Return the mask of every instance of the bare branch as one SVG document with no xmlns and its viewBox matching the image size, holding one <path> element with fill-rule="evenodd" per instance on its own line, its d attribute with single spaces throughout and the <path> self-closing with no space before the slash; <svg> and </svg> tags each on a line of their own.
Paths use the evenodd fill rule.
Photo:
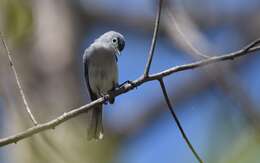
<svg viewBox="0 0 260 163">
<path fill-rule="evenodd" d="M 9 49 L 2 33 L 0 31 L 0 35 L 2 43 L 3 44 L 7 54 L 10 64 L 11 67 L 15 77 L 18 87 L 20 94 L 23 100 L 24 105 L 26 110 L 29 115 L 30 118 L 34 124 L 35 125 L 37 125 L 38 124 L 36 120 L 31 111 L 27 101 L 21 85 L 20 80 L 19 78 L 16 70 L 14 64 L 11 53 Z"/>
<path fill-rule="evenodd" d="M 42 131 L 49 129 L 53 129 L 60 124 L 80 114 L 88 111 L 89 109 L 98 105 L 105 101 L 104 97 L 99 99 L 95 101 L 80 107 L 76 109 L 70 111 L 58 117 L 57 118 L 50 121 L 42 124 L 37 124 L 39 125 L 30 128 L 24 131 L 12 136 L 6 138 L 0 139 L 0 146 L 4 146 L 8 144 L 15 143 L 16 143 L 20 140 L 31 136 Z"/>
<path fill-rule="evenodd" d="M 238 51 L 231 53 L 226 54 L 224 55 L 211 57 L 207 59 L 205 59 L 195 62 L 189 64 L 185 64 L 180 66 L 176 66 L 158 73 L 154 74 L 150 76 L 150 79 L 158 79 L 165 76 L 169 75 L 176 72 L 192 69 L 200 67 L 214 63 L 215 63 L 227 60 L 232 60 L 238 57 L 240 57 L 246 55 L 247 55 L 253 52 L 258 51 L 260 50 L 260 46 L 255 46 L 257 47 L 251 47 L 250 49 L 246 50 L 244 50 L 248 47 L 246 47 Z M 254 40 L 253 44 L 255 42 Z"/>
<path fill-rule="evenodd" d="M 200 163 L 203 163 L 202 159 L 200 157 L 194 148 L 186 135 L 176 114 L 173 109 L 167 93 L 167 91 L 165 87 L 165 85 L 162 78 L 160 80 L 159 78 L 160 85 L 166 102 L 171 113 L 171 114 L 173 117 L 182 135 L 182 136 L 190 149 L 191 150 L 193 154 Z"/>
<path fill-rule="evenodd" d="M 183 4 L 179 5 L 181 6 L 175 5 L 172 10 L 168 7 L 164 9 L 169 18 L 167 21 L 164 21 L 165 27 L 167 34 L 175 43 L 180 44 L 181 48 L 193 57 L 197 58 L 201 54 L 205 55 L 198 49 L 191 44 L 191 39 L 193 43 L 194 42 L 200 43 L 207 52 L 212 52 L 214 48 L 213 47 L 214 45 L 210 43 L 210 41 L 205 38 L 198 28 L 190 18 L 185 11 Z M 245 90 L 242 83 L 238 80 L 236 78 L 237 75 L 232 71 L 232 66 L 228 65 L 224 65 L 217 69 L 211 66 L 204 70 L 203 72 L 206 76 L 205 80 L 210 80 L 220 86 L 219 88 L 225 93 L 233 98 L 234 98 L 235 102 L 242 106 L 240 108 L 244 114 L 243 114 L 247 120 L 259 134 L 259 126 L 257 122 L 259 118 L 255 111 L 257 106 L 255 106 Z M 260 43 L 257 40 L 251 44 L 247 45 L 244 49 L 246 51 Z M 186 31 L 190 37 L 188 39 L 184 37 L 185 35 L 182 31 Z M 178 18 L 181 23 L 177 23 Z"/>
<path fill-rule="evenodd" d="M 243 51 L 246 52 L 255 47 L 256 47 L 256 45 L 260 44 L 260 39 L 257 39 L 251 43 L 244 48 Z"/>
<path fill-rule="evenodd" d="M 232 60 L 239 57 L 251 54 L 251 53 L 256 51 L 260 51 L 260 46 L 254 47 L 252 47 L 247 50 L 245 50 L 248 46 L 236 52 L 235 52 L 224 55 L 214 57 L 210 57 L 210 58 L 188 64 L 185 64 L 180 66 L 176 66 L 158 73 L 150 75 L 151 76 L 146 77 L 142 76 L 135 80 L 130 83 L 128 83 L 119 88 L 102 98 L 100 98 L 90 103 L 65 113 L 62 115 L 50 121 L 45 123 L 39 124 L 36 126 L 30 128 L 25 131 L 19 133 L 12 136 L 1 139 L 0 140 L 0 146 L 4 146 L 9 144 L 18 142 L 18 141 L 29 137 L 45 130 L 54 128 L 60 124 L 83 113 L 88 111 L 89 109 L 101 104 L 105 102 L 107 99 L 118 96 L 127 92 L 147 82 L 155 80 L 161 80 L 162 78 L 177 72 L 188 70 L 219 62 L 227 60 Z M 255 41 L 250 44 L 254 44 Z"/>
<path fill-rule="evenodd" d="M 152 40 L 151 46 L 149 51 L 148 58 L 144 72 L 144 77 L 147 77 L 149 74 L 150 67 L 152 62 L 154 51 L 157 39 L 158 31 L 159 30 L 160 18 L 162 6 L 163 0 L 159 0 L 159 1 L 156 17 L 155 22 L 153 35 Z"/>
</svg>

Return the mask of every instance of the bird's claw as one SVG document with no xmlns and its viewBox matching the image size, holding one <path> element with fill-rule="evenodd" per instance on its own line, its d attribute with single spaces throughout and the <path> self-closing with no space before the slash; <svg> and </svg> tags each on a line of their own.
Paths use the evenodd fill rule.
<svg viewBox="0 0 260 163">
<path fill-rule="evenodd" d="M 100 95 L 103 99 L 104 97 L 104 104 L 107 105 L 108 103 L 109 98 L 105 95 L 107 94 L 100 93 Z"/>
</svg>

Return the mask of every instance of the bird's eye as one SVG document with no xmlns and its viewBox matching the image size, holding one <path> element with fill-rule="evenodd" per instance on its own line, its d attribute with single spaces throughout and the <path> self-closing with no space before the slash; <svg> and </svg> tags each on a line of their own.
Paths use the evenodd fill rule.
<svg viewBox="0 0 260 163">
<path fill-rule="evenodd" d="M 113 43 L 117 43 L 117 38 L 113 38 L 112 41 Z"/>
</svg>

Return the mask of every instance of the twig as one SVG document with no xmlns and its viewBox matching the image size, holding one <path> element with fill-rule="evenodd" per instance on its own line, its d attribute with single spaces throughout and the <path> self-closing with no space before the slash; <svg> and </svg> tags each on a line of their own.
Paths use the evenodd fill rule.
<svg viewBox="0 0 260 163">
<path fill-rule="evenodd" d="M 256 46 L 258 47 L 253 47 L 246 51 L 244 50 L 247 48 L 244 48 L 238 51 L 231 53 L 226 54 L 224 55 L 211 57 L 207 59 L 205 59 L 188 64 L 186 64 L 178 66 L 173 67 L 158 73 L 151 75 L 150 74 L 150 78 L 155 79 L 159 79 L 160 77 L 169 75 L 176 72 L 193 69 L 196 68 L 208 65 L 212 63 L 216 63 L 222 61 L 228 60 L 232 60 L 238 57 L 240 57 L 249 54 L 253 52 L 258 51 L 260 50 L 260 46 Z"/>
<path fill-rule="evenodd" d="M 144 72 L 144 77 L 148 77 L 150 68 L 152 61 L 154 53 L 154 51 L 157 39 L 158 32 L 159 30 L 160 18 L 162 7 L 163 0 L 159 0 L 159 1 L 156 17 L 155 21 L 154 30 L 153 34 L 152 41 L 149 52 L 148 57 L 148 58 Z"/>
<path fill-rule="evenodd" d="M 213 67 L 210 67 L 204 71 L 206 78 L 220 85 L 220 88 L 227 94 L 234 98 L 234 100 L 239 103 L 246 119 L 247 119 L 248 123 L 252 124 L 253 128 L 259 133 L 259 128 L 260 126 L 256 123 L 259 118 L 255 112 L 257 106 L 253 104 L 247 93 L 239 80 L 235 80 L 237 75 L 232 72 L 232 66 L 223 66 L 217 69 Z M 208 44 L 206 40 L 201 35 L 198 31 L 196 27 L 191 27 L 195 25 L 191 22 L 186 14 L 183 9 L 175 13 L 168 8 L 164 8 L 169 16 L 171 21 L 165 21 L 167 31 L 171 38 L 178 42 L 183 46 L 182 41 L 186 42 L 190 48 L 186 49 L 184 46 L 184 50 L 189 50 L 193 51 L 190 53 L 193 57 L 198 58 L 194 55 L 200 55 L 200 54 L 204 55 L 202 52 L 191 44 L 189 39 L 185 38 L 185 34 L 183 32 L 180 27 L 183 27 L 178 24 L 177 20 L 175 15 L 180 15 L 180 20 L 185 21 L 184 25 L 185 29 L 188 25 L 189 27 L 185 30 L 195 35 L 195 39 L 196 41 L 206 45 L 206 48 L 209 53 L 212 46 Z M 252 47 L 259 45 L 260 39 L 259 39 L 248 45 L 244 49 L 244 51 L 248 51 Z M 181 39 L 176 36 L 180 35 Z M 171 27 L 175 25 L 175 29 Z"/>
<path fill-rule="evenodd" d="M 199 155 L 194 148 L 186 135 L 176 114 L 173 109 L 168 96 L 167 91 L 165 87 L 165 85 L 162 78 L 160 79 L 159 80 L 160 84 L 165 100 L 172 115 L 182 135 L 182 136 L 190 149 L 196 158 L 200 163 L 204 163 L 203 162 Z"/>
<path fill-rule="evenodd" d="M 35 125 L 37 125 L 38 124 L 36 120 L 31 111 L 27 101 L 21 85 L 17 72 L 15 68 L 14 63 L 12 57 L 12 56 L 6 42 L 2 33 L 0 31 L 0 35 L 2 43 L 3 44 L 7 54 L 10 64 L 11 67 L 15 77 L 18 87 L 20 94 L 23 100 L 24 105 L 27 112 L 28 113 L 30 118 L 34 124 Z"/>
<path fill-rule="evenodd" d="M 107 99 L 118 96 L 127 92 L 147 82 L 155 80 L 159 80 L 174 73 L 182 71 L 189 70 L 211 64 L 227 60 L 232 60 L 239 57 L 251 54 L 251 53 L 256 51 L 260 51 L 260 46 L 256 46 L 258 47 L 253 47 L 246 51 L 244 50 L 245 48 L 235 52 L 220 56 L 213 57 L 199 61 L 188 64 L 185 64 L 180 66 L 176 66 L 158 73 L 150 75 L 149 77 L 145 78 L 142 76 L 128 84 L 126 84 L 113 92 L 111 92 L 111 94 L 106 95 L 105 98 L 100 98 L 90 103 L 65 113 L 62 115 L 50 121 L 45 123 L 39 124 L 15 135 L 0 139 L 0 146 L 4 146 L 10 144 L 18 142 L 18 141 L 29 137 L 45 130 L 54 128 L 60 124 L 85 112 L 92 108 L 105 102 L 106 100 Z"/>
<path fill-rule="evenodd" d="M 260 39 L 257 39 L 251 43 L 244 48 L 243 51 L 246 52 L 253 48 L 257 45 L 260 44 Z"/>
<path fill-rule="evenodd" d="M 149 72 L 151 65 L 154 53 L 155 46 L 156 44 L 159 27 L 160 23 L 160 19 L 162 4 L 162 0 L 160 0 L 158 6 L 154 28 L 154 31 L 151 45 L 149 53 L 148 58 L 144 72 L 144 79 L 147 78 L 149 78 Z M 159 80 L 166 102 L 173 117 L 185 141 L 188 145 L 192 152 L 200 163 L 204 163 L 203 162 L 202 160 L 193 147 L 185 133 L 172 107 L 169 99 L 167 93 L 162 77 Z M 205 56 L 203 55 L 199 55 L 202 56 L 205 58 Z M 176 27 L 178 30 L 177 24 Z M 190 45 L 188 41 L 188 45 Z"/>
</svg>

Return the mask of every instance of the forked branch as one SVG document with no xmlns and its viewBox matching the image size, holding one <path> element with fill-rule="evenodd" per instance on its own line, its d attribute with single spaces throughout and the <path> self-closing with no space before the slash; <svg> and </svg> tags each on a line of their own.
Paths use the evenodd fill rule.
<svg viewBox="0 0 260 163">
<path fill-rule="evenodd" d="M 2 33 L 0 31 L 0 37 L 3 45 L 6 51 L 7 57 L 8 55 L 9 62 L 15 77 L 19 91 L 23 101 L 24 106 L 28 114 L 34 125 L 37 125 L 38 124 L 35 118 L 32 113 L 30 108 L 26 99 L 26 97 L 23 90 L 21 85 L 20 80 L 17 73 L 13 60 L 11 53 L 9 49 Z"/>
<path fill-rule="evenodd" d="M 20 140 L 27 138 L 40 132 L 44 131 L 48 129 L 52 129 L 64 122 L 86 112 L 90 109 L 105 102 L 108 98 L 115 97 L 128 92 L 141 85 L 147 82 L 155 80 L 159 80 L 174 73 L 201 67 L 211 64 L 217 63 L 222 61 L 231 60 L 239 57 L 249 55 L 254 53 L 252 52 L 260 51 L 260 46 L 256 46 L 260 41 L 259 39 L 248 45 L 255 44 L 248 49 L 248 46 L 238 51 L 231 53 L 219 56 L 213 57 L 188 64 L 173 67 L 155 74 L 153 74 L 146 78 L 145 79 L 143 75 L 137 79 L 131 82 L 124 85 L 110 94 L 106 94 L 105 98 L 100 98 L 92 102 L 80 107 L 67 112 L 60 116 L 52 120 L 45 123 L 39 124 L 24 131 L 8 137 L 0 139 L 0 146 L 4 146 L 10 144 L 18 142 Z"/>
</svg>

